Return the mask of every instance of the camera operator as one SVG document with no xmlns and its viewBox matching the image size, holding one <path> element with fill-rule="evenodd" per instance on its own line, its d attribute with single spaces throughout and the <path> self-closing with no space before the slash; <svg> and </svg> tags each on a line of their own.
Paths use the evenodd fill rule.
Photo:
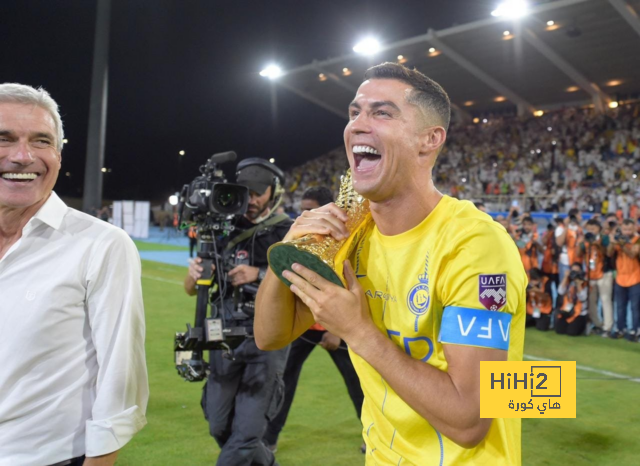
<svg viewBox="0 0 640 466">
<path fill-rule="evenodd" d="M 585 226 L 586 232 L 583 240 L 579 243 L 578 254 L 580 261 L 584 263 L 587 269 L 587 278 L 589 285 L 589 297 L 588 310 L 589 318 L 597 333 L 607 336 L 613 326 L 613 304 L 612 300 L 613 286 L 613 273 L 610 262 L 607 258 L 607 251 L 610 241 L 609 235 L 603 235 L 601 225 L 596 219 L 590 219 Z M 598 314 L 598 299 L 601 299 L 604 321 L 604 325 Z"/>
<path fill-rule="evenodd" d="M 551 318 L 551 313 L 553 309 L 551 294 L 549 288 L 549 279 L 545 277 L 540 269 L 536 268 L 532 268 L 529 273 L 529 283 L 527 287 L 527 311 L 526 326 L 535 326 L 539 330 L 545 331 L 549 329 Z"/>
<path fill-rule="evenodd" d="M 583 334 L 586 328 L 587 302 L 588 289 L 584 271 L 581 263 L 575 261 L 565 273 L 563 280 L 558 289 L 558 294 L 562 299 L 562 303 L 556 315 L 555 326 L 556 333 L 577 336 Z"/>
<path fill-rule="evenodd" d="M 221 466 L 234 465 L 271 465 L 276 463 L 273 454 L 261 441 L 269 420 L 274 418 L 281 406 L 284 398 L 283 376 L 289 347 L 273 352 L 260 351 L 252 337 L 248 337 L 233 351 L 233 359 L 220 350 L 210 350 L 210 374 L 203 390 L 202 408 L 210 426 L 210 433 L 216 440 L 221 449 L 217 464 Z M 226 245 L 225 250 L 237 258 L 247 256 L 246 263 L 236 265 L 228 273 L 228 280 L 232 286 L 224 299 L 223 311 L 228 319 L 238 319 L 238 312 L 234 312 L 233 295 L 241 292 L 241 287 L 248 284 L 257 287 L 264 277 L 268 268 L 267 251 L 271 245 L 282 240 L 293 223 L 286 214 L 272 215 L 272 209 L 277 187 L 284 185 L 284 175 L 279 168 L 264 159 L 250 158 L 238 163 L 237 183 L 249 187 L 250 197 L 246 214 L 239 220 L 229 238 L 232 248 Z M 197 258 L 191 262 L 184 286 L 189 295 L 196 294 L 196 282 L 202 275 L 201 259 Z M 253 327 L 253 317 L 252 313 L 242 323 Z"/>
<path fill-rule="evenodd" d="M 535 230 L 535 225 L 534 220 L 529 216 L 527 216 L 522 219 L 522 225 L 516 232 L 515 241 L 521 256 L 524 267 L 527 274 L 534 268 L 538 268 L 538 251 L 542 251 L 542 246 L 538 240 L 538 234 Z"/>
<path fill-rule="evenodd" d="M 608 254 L 615 258 L 616 276 L 614 289 L 617 312 L 617 338 L 623 338 L 627 329 L 627 312 L 628 304 L 631 303 L 632 317 L 632 328 L 627 331 L 626 337 L 631 341 L 638 341 L 637 333 L 640 315 L 640 263 L 638 259 L 640 251 L 639 237 L 636 232 L 635 221 L 626 218 L 620 227 L 616 229 L 613 238 L 608 247 Z"/>
</svg>

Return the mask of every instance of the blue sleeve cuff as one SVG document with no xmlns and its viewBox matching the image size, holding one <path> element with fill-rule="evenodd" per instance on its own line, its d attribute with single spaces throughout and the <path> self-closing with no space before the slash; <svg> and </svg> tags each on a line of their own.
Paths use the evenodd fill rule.
<svg viewBox="0 0 640 466">
<path fill-rule="evenodd" d="M 501 312 L 475 309 L 453 306 L 444 308 L 438 342 L 505 350 L 509 349 L 511 314 Z"/>
</svg>

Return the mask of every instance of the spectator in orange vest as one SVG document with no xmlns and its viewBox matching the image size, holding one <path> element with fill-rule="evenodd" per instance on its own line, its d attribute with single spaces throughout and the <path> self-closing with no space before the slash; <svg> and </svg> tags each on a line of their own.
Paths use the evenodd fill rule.
<svg viewBox="0 0 640 466">
<path fill-rule="evenodd" d="M 562 303 L 556 314 L 555 329 L 557 334 L 564 334 L 572 336 L 577 336 L 583 334 L 586 328 L 587 316 L 587 304 L 588 288 L 581 262 L 575 262 L 571 266 L 565 273 L 563 280 L 558 289 L 558 294 L 562 299 Z"/>
</svg>

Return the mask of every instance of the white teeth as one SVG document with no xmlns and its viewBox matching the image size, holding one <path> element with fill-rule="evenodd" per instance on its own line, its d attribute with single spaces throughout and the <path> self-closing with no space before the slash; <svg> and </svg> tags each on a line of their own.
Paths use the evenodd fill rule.
<svg viewBox="0 0 640 466">
<path fill-rule="evenodd" d="M 3 179 L 13 179 L 30 180 L 34 180 L 39 176 L 35 173 L 3 173 L 2 176 Z"/>
<path fill-rule="evenodd" d="M 370 153 L 374 155 L 380 155 L 378 151 L 374 148 L 369 146 L 360 145 L 358 146 L 354 146 L 353 148 L 353 152 L 356 153 Z"/>
</svg>

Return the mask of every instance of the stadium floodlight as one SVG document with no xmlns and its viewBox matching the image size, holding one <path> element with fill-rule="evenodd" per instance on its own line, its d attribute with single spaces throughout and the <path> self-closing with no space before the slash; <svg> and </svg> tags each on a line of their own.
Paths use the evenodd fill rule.
<svg viewBox="0 0 640 466">
<path fill-rule="evenodd" d="M 372 55 L 377 53 L 380 49 L 380 45 L 378 41 L 374 38 L 369 37 L 364 39 L 359 42 L 353 47 L 353 51 L 359 54 L 364 55 Z"/>
<path fill-rule="evenodd" d="M 522 17 L 528 13 L 528 5 L 526 1 L 522 0 L 506 0 L 498 5 L 496 9 L 491 12 L 491 15 L 495 17 L 518 18 Z"/>
<path fill-rule="evenodd" d="M 169 201 L 170 205 L 175 206 L 178 204 L 178 196 L 176 195 L 172 195 L 169 197 Z"/>
<path fill-rule="evenodd" d="M 276 65 L 272 64 L 271 64 L 261 71 L 259 72 L 260 76 L 266 77 L 271 80 L 276 79 L 282 75 L 283 74 L 281 68 Z"/>
</svg>

